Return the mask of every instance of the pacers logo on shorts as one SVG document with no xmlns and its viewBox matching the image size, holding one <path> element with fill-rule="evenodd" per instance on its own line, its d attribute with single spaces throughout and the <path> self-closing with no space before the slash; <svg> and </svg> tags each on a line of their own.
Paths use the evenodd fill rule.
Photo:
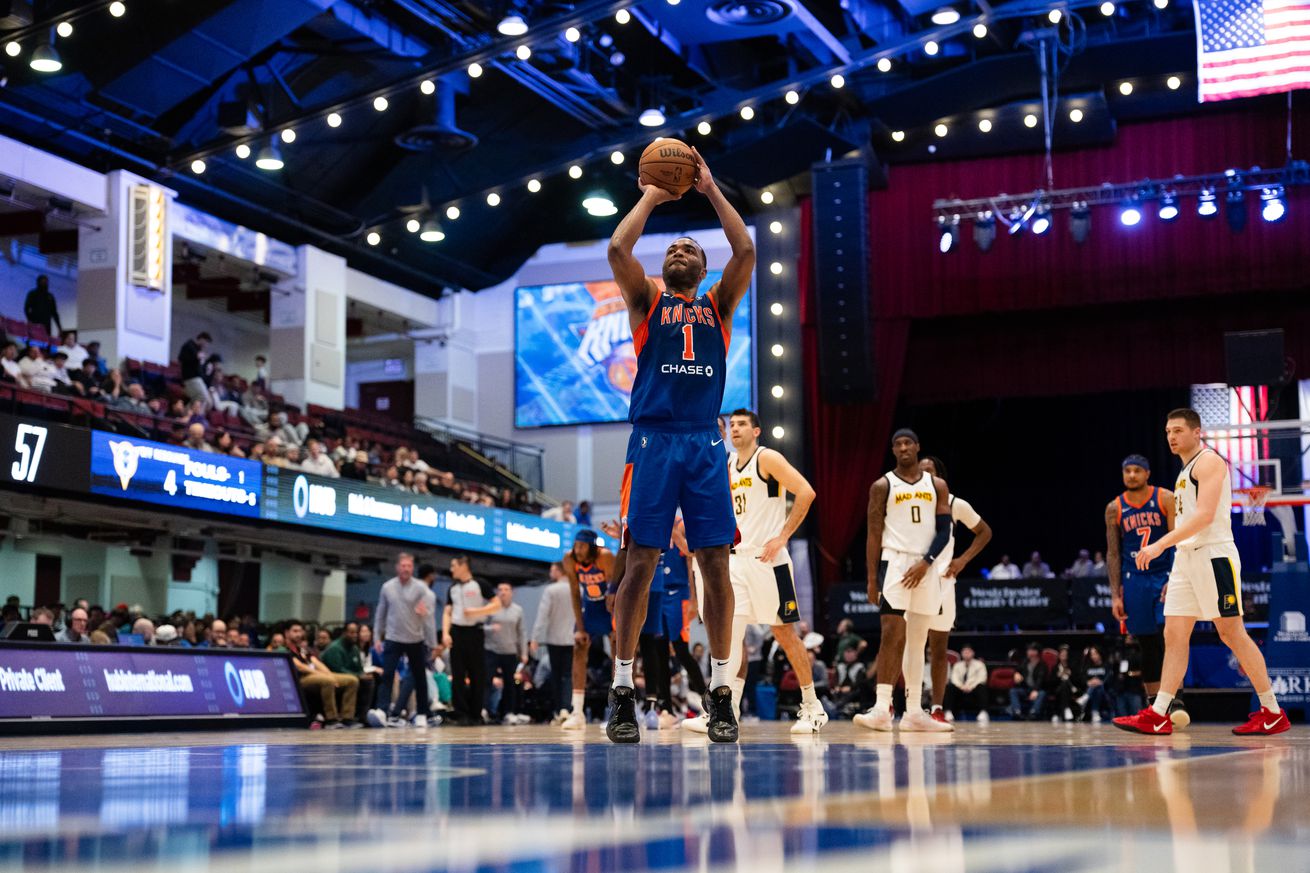
<svg viewBox="0 0 1310 873">
<path fill-rule="evenodd" d="M 1233 609 L 1236 605 L 1236 597 L 1232 594 L 1225 594 L 1223 598 L 1223 604 L 1225 609 Z"/>
<path fill-rule="evenodd" d="M 793 612 L 798 610 L 798 606 L 795 600 L 788 600 L 785 606 L 785 611 L 789 613 Z"/>
</svg>

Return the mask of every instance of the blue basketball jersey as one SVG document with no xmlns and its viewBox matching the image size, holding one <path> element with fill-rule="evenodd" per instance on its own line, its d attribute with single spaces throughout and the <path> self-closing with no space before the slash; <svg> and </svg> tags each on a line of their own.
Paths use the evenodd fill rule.
<svg viewBox="0 0 1310 873">
<path fill-rule="evenodd" d="M 656 579 L 663 579 L 665 594 L 680 601 L 690 598 L 690 587 L 686 559 L 677 548 L 670 548 L 662 553 L 656 574 Z"/>
<path fill-rule="evenodd" d="M 673 431 L 713 430 L 722 405 L 726 382 L 726 362 L 731 326 L 721 320 L 716 299 L 716 286 L 706 293 L 689 300 L 665 291 L 655 300 L 644 322 L 634 331 L 633 342 L 637 357 L 637 370 L 631 397 L 629 421 L 635 425 Z"/>
<path fill-rule="evenodd" d="M 604 605 L 608 579 L 606 572 L 597 564 L 584 564 L 575 562 L 575 571 L 581 591 L 581 596 L 584 606 L 588 603 L 598 603 Z"/>
<path fill-rule="evenodd" d="M 1136 565 L 1136 557 L 1139 550 L 1147 544 L 1157 541 L 1168 533 L 1168 523 L 1160 500 L 1159 487 L 1152 487 L 1150 497 L 1140 506 L 1133 505 L 1123 493 L 1118 498 L 1119 520 L 1123 541 L 1121 552 L 1121 567 L 1123 574 L 1141 574 Z M 1146 572 L 1151 574 L 1166 573 L 1171 569 L 1173 561 L 1173 548 L 1166 550 L 1161 556 L 1153 561 Z"/>
</svg>

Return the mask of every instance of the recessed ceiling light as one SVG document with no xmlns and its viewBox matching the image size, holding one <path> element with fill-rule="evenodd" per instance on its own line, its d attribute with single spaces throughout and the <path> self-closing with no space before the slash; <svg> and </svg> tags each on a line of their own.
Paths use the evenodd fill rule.
<svg viewBox="0 0 1310 873">
<path fill-rule="evenodd" d="M 960 13 L 955 9 L 951 7 L 942 7 L 933 13 L 931 17 L 932 23 L 941 26 L 948 26 L 957 23 L 960 19 Z"/>
<path fill-rule="evenodd" d="M 520 15 L 511 13 L 504 16 L 497 26 L 497 31 L 501 34 L 507 36 L 520 36 L 528 33 L 528 26 L 525 20 Z"/>
</svg>

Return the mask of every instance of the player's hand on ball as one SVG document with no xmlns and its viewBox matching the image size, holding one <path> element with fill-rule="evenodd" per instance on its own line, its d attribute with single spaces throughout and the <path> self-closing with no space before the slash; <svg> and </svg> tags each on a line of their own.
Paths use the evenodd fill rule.
<svg viewBox="0 0 1310 873">
<path fill-rule="evenodd" d="M 966 568 L 967 561 L 962 558 L 958 558 L 951 561 L 943 574 L 945 578 L 956 578 Z"/>
<path fill-rule="evenodd" d="M 1114 619 L 1121 622 L 1126 620 L 1127 615 L 1122 597 L 1115 597 L 1112 601 L 1112 612 Z"/>
<path fill-rule="evenodd" d="M 926 560 L 921 560 L 909 569 L 901 581 L 906 588 L 913 589 L 918 587 L 925 577 L 931 565 Z"/>
<path fill-rule="evenodd" d="M 716 187 L 711 172 L 703 158 L 695 147 L 691 147 L 691 151 L 696 161 L 697 167 L 696 175 L 694 179 L 694 186 L 701 194 L 707 194 Z"/>
<path fill-rule="evenodd" d="M 655 185 L 645 184 L 638 182 L 638 187 L 644 198 L 650 200 L 656 205 L 674 201 L 680 198 L 681 195 Z"/>
<path fill-rule="evenodd" d="M 787 538 L 779 536 L 769 540 L 765 543 L 759 556 L 759 560 L 764 563 L 772 564 L 780 552 L 785 550 L 787 545 Z"/>
<path fill-rule="evenodd" d="M 1158 543 L 1152 543 L 1140 549 L 1136 556 L 1136 564 L 1139 569 L 1145 571 L 1149 569 L 1150 564 L 1160 556 L 1163 550 L 1159 547 Z"/>
</svg>

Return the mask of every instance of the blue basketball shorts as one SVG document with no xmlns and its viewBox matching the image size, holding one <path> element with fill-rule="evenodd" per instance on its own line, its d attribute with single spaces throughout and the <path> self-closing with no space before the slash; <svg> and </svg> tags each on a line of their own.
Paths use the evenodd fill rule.
<svg viewBox="0 0 1310 873">
<path fill-rule="evenodd" d="M 1127 613 L 1126 629 L 1130 634 L 1137 635 L 1162 633 L 1164 625 L 1164 604 L 1160 598 L 1169 577 L 1169 573 L 1144 573 L 1140 571 L 1125 572 L 1123 583 L 1125 609 Z"/>
<path fill-rule="evenodd" d="M 634 425 L 628 446 L 621 496 L 621 512 L 629 541 L 640 546 L 662 549 L 669 548 L 675 518 L 680 510 L 691 550 L 731 545 L 736 537 L 736 522 L 732 507 L 726 456 L 722 438 L 715 429 L 691 432 L 668 432 Z"/>
</svg>

